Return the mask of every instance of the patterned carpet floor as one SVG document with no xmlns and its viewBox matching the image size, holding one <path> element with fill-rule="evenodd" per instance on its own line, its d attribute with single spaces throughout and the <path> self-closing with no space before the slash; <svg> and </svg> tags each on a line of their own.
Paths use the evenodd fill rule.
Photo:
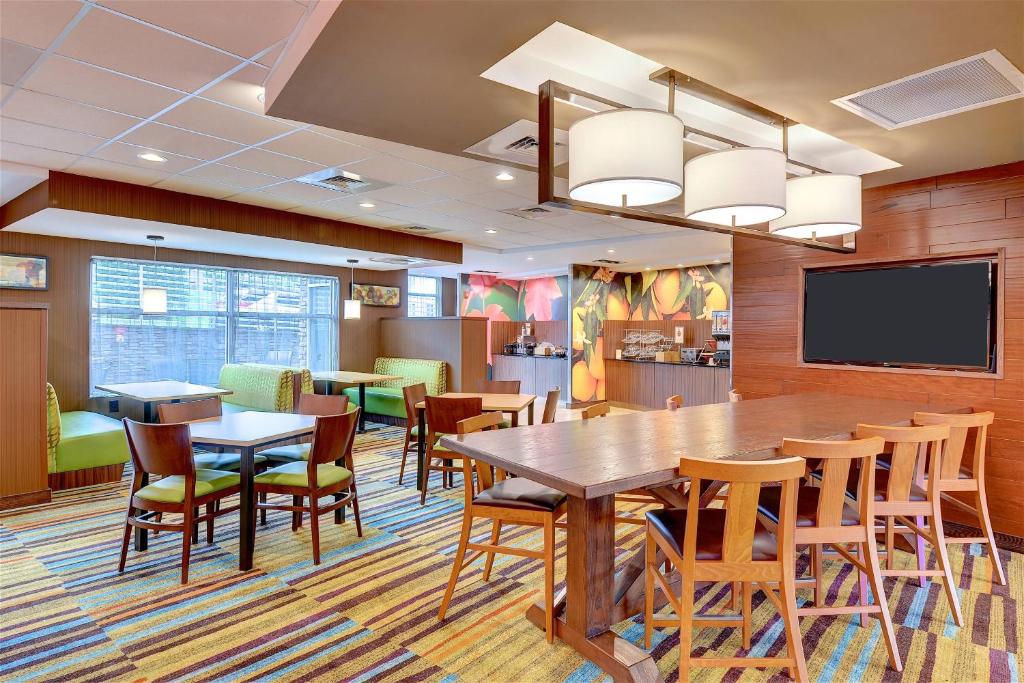
<svg viewBox="0 0 1024 683">
<path fill-rule="evenodd" d="M 180 535 L 164 533 L 152 539 L 147 553 L 130 552 L 125 574 L 115 572 L 126 503 L 127 482 L 57 493 L 50 504 L 0 515 L 0 681 L 587 681 L 603 679 L 601 671 L 560 642 L 550 646 L 522 614 L 540 596 L 542 564 L 527 558 L 499 557 L 489 583 L 481 581 L 482 560 L 465 571 L 444 624 L 435 615 L 450 571 L 461 518 L 461 492 L 434 488 L 422 508 L 410 477 L 397 485 L 401 430 L 390 428 L 357 437 L 356 468 L 363 514 L 364 538 L 357 538 L 351 519 L 337 527 L 325 515 L 322 534 L 323 564 L 312 565 L 308 524 L 293 534 L 288 512 L 271 513 L 269 526 L 257 528 L 255 571 L 237 572 L 237 516 L 218 519 L 214 544 L 193 547 L 190 584 L 179 585 Z M 877 620 L 862 628 L 847 617 L 803 618 L 801 625 L 809 672 L 815 680 L 1016 681 L 1020 679 L 1020 638 L 1024 628 L 1024 555 L 1002 551 L 1009 586 L 991 585 L 987 549 L 950 546 L 967 626 L 954 627 L 939 583 L 922 590 L 911 580 L 885 580 L 905 666 L 902 676 L 889 669 Z M 773 606 L 757 593 L 754 604 L 754 656 L 774 656 L 784 647 L 781 625 Z M 695 654 L 735 655 L 740 649 L 740 634 L 732 629 L 707 629 L 695 635 Z M 828 593 L 838 603 L 856 603 L 856 576 L 844 562 L 826 562 Z M 678 631 L 667 628 L 655 636 L 654 654 L 667 681 L 677 681 Z M 697 670 L 694 680 L 785 680 L 781 670 Z M 711 612 L 727 606 L 728 593 L 721 584 L 700 591 L 699 609 Z M 617 542 L 622 560 L 642 542 L 643 527 L 619 526 Z M 623 636 L 642 647 L 642 624 L 639 617 L 615 626 Z M 513 543 L 539 548 L 539 532 L 522 529 L 506 535 Z M 558 531 L 556 578 L 564 576 L 565 535 Z M 909 567 L 913 558 L 900 552 L 899 563 Z M 481 522 L 475 531 L 484 536 L 490 527 Z"/>
</svg>

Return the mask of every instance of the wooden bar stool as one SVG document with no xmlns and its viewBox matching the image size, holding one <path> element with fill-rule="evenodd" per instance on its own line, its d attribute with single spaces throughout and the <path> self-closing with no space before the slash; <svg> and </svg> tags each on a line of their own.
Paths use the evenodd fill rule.
<svg viewBox="0 0 1024 683">
<path fill-rule="evenodd" d="M 943 453 L 938 488 L 941 499 L 975 515 L 984 535 L 980 537 L 946 537 L 945 542 L 949 544 L 976 543 L 988 545 L 993 577 L 1000 585 L 1006 585 L 1006 579 L 995 541 L 988 510 L 984 473 L 988 425 L 992 424 L 995 416 L 992 411 L 967 414 L 940 414 L 919 412 L 914 415 L 913 421 L 915 425 L 928 425 L 945 424 L 950 426 L 950 437 Z M 952 492 L 974 493 L 976 503 L 974 507 L 952 496 Z M 969 443 L 973 445 L 973 454 L 970 469 L 963 466 L 964 454 Z"/>
<path fill-rule="evenodd" d="M 679 681 L 689 681 L 691 667 L 786 667 L 795 681 L 807 681 L 807 673 L 795 602 L 795 556 L 794 537 L 798 481 L 805 474 L 806 462 L 797 457 L 757 462 L 734 462 L 685 458 L 680 459 L 679 475 L 691 477 L 693 490 L 699 490 L 701 480 L 720 480 L 730 484 L 725 509 L 699 507 L 699 496 L 690 496 L 687 509 L 667 509 L 648 512 L 645 561 L 645 645 L 650 650 L 653 627 L 680 627 Z M 783 619 L 788 655 L 784 657 L 745 657 L 723 658 L 691 657 L 692 627 L 742 626 L 745 647 L 749 649 L 751 636 L 750 609 L 750 590 L 744 591 L 742 615 L 694 615 L 695 583 L 704 581 L 756 584 L 777 607 Z M 781 481 L 777 533 L 773 535 L 758 519 L 758 502 L 763 483 Z M 656 586 L 662 590 L 678 616 L 674 619 L 656 618 L 654 612 L 654 593 Z M 657 556 L 659 551 L 680 571 L 680 594 L 676 596 L 667 576 L 661 573 L 662 560 Z"/>
<path fill-rule="evenodd" d="M 883 449 L 885 441 L 880 436 L 850 441 L 819 441 L 784 439 L 780 455 L 787 457 L 797 456 L 821 461 L 820 477 L 814 486 L 801 482 L 797 489 L 794 540 L 796 546 L 808 545 L 812 548 L 814 607 L 797 609 L 797 614 L 807 616 L 850 614 L 865 614 L 878 614 L 882 622 L 882 630 L 892 668 L 898 672 L 903 669 L 883 586 L 874 529 L 875 458 Z M 861 591 L 861 604 L 857 606 L 825 606 L 822 599 L 825 593 L 821 563 L 824 548 L 828 544 L 870 580 L 875 605 L 866 604 L 866 591 Z M 781 488 L 767 487 L 761 490 L 758 503 L 759 520 L 773 533 L 777 533 L 781 503 Z M 858 509 L 854 510 L 847 502 L 847 486 L 852 476 L 856 476 Z M 744 614 L 749 612 L 750 584 L 743 583 Z M 856 549 L 856 558 L 846 547 L 853 545 Z"/>
<path fill-rule="evenodd" d="M 506 478 L 506 473 L 481 461 L 473 461 L 468 457 L 462 459 L 465 500 L 462 529 L 450 579 L 439 609 L 438 619 L 443 621 L 460 573 L 464 568 L 484 554 L 487 558 L 483 579 L 488 581 L 495 553 L 542 559 L 544 563 L 544 587 L 545 627 L 547 642 L 554 642 L 554 523 L 566 513 L 567 497 L 563 492 L 543 486 L 524 478 Z M 543 531 L 544 545 L 543 552 L 498 545 L 502 523 L 541 527 Z M 487 429 L 496 429 L 501 420 L 499 414 L 487 413 L 458 421 L 456 433 L 463 435 Z M 473 543 L 470 539 L 474 518 L 492 519 L 491 543 Z M 475 466 L 479 493 L 474 495 L 471 484 Z M 467 550 L 478 551 L 469 558 L 465 558 Z"/>
<path fill-rule="evenodd" d="M 238 505 L 222 509 L 215 503 L 240 491 L 239 474 L 218 470 L 199 469 L 195 468 L 188 424 L 163 424 L 140 423 L 124 417 L 123 421 L 134 471 L 118 567 L 119 574 L 124 571 L 132 527 L 182 533 L 181 584 L 187 584 L 194 524 L 206 522 L 207 543 L 213 543 L 213 522 L 215 518 L 238 510 Z M 159 518 L 164 512 L 184 515 L 181 524 L 165 523 Z M 161 479 L 147 485 L 142 485 L 144 475 L 158 475 Z M 205 514 L 197 514 L 198 508 L 205 506 Z"/>
<path fill-rule="evenodd" d="M 292 512 L 292 530 L 296 531 L 301 524 L 302 513 L 309 511 L 310 525 L 314 565 L 320 565 L 319 516 L 324 513 L 334 511 L 336 524 L 342 523 L 341 510 L 346 506 L 351 505 L 358 537 L 362 534 L 353 462 L 351 450 L 361 408 L 357 407 L 352 411 L 341 414 L 317 417 L 312 441 L 307 460 L 283 464 L 254 477 L 255 506 L 260 510 L 287 510 Z M 292 505 L 258 502 L 270 493 L 293 496 Z M 334 496 L 334 502 L 321 506 L 318 499 L 329 495 Z M 303 504 L 304 497 L 309 499 L 308 505 Z"/>
<path fill-rule="evenodd" d="M 403 387 L 403 396 L 406 415 L 406 427 L 398 483 L 402 484 L 408 455 L 410 452 L 417 454 L 417 441 L 420 429 L 426 428 L 418 423 L 418 412 L 415 406 L 427 396 L 427 388 L 424 382 Z"/>
<path fill-rule="evenodd" d="M 545 401 L 541 424 L 549 424 L 555 422 L 560 394 L 560 387 L 555 387 L 547 392 Z"/>
<path fill-rule="evenodd" d="M 902 427 L 863 425 L 857 425 L 856 438 L 881 437 L 892 447 L 890 469 L 877 469 L 875 476 L 875 516 L 884 518 L 886 566 L 881 572 L 883 576 L 931 576 L 942 577 L 947 598 L 954 622 L 958 626 L 962 625 L 961 609 L 949 561 L 942 525 L 940 488 L 943 450 L 950 437 L 950 428 L 948 424 Z M 929 571 L 921 562 L 917 569 L 894 569 L 893 564 L 894 556 L 895 520 L 933 546 L 936 553 L 938 569 Z M 925 468 L 925 455 L 928 469 L 926 488 L 922 488 L 918 483 Z M 915 517 L 931 520 L 926 528 L 922 520 L 911 520 Z"/>
<path fill-rule="evenodd" d="M 421 492 L 421 505 L 424 505 L 431 471 L 442 472 L 442 487 L 446 486 L 446 477 L 455 473 L 464 471 L 462 464 L 463 455 L 436 445 L 442 435 L 457 433 L 457 423 L 462 420 L 483 414 L 483 403 L 481 397 L 452 398 L 425 396 L 427 433 L 423 488 Z M 472 487 L 471 480 L 466 485 Z"/>
</svg>

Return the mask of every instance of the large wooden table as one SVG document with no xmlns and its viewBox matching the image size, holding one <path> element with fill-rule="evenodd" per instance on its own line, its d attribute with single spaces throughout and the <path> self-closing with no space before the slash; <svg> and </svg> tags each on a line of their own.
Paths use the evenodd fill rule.
<svg viewBox="0 0 1024 683">
<path fill-rule="evenodd" d="M 366 384 L 382 381 L 401 379 L 401 376 L 386 375 L 348 371 L 321 371 L 312 373 L 314 381 L 324 381 L 326 385 L 326 393 L 333 395 L 334 383 L 358 385 L 359 405 L 364 409 L 360 412 L 357 430 L 360 433 L 365 433 L 365 404 L 365 390 Z"/>
<path fill-rule="evenodd" d="M 537 427 L 442 437 L 443 446 L 568 493 L 567 588 L 556 598 L 555 634 L 618 681 L 658 681 L 658 668 L 650 655 L 615 635 L 609 627 L 642 611 L 644 583 L 642 549 L 616 576 L 614 558 L 614 494 L 644 487 L 670 505 L 680 506 L 686 502 L 678 483 L 677 467 L 681 455 L 714 459 L 755 460 L 773 458 L 784 437 L 811 439 L 849 439 L 858 424 L 907 425 L 915 411 L 966 412 L 968 408 L 859 397 L 818 394 L 802 394 L 775 398 L 698 406 L 672 411 L 655 411 L 541 425 Z M 526 614 L 533 623 L 543 629 L 544 607 L 535 604 Z"/>
<path fill-rule="evenodd" d="M 178 381 L 150 381 L 142 382 L 96 385 L 96 389 L 143 403 L 145 423 L 154 422 L 153 407 L 160 402 L 170 402 L 175 403 L 185 399 L 198 399 L 232 394 L 230 390 Z"/>
</svg>

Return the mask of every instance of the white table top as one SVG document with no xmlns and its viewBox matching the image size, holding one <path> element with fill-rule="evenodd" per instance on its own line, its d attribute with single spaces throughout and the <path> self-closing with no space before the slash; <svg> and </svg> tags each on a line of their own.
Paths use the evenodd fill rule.
<svg viewBox="0 0 1024 683">
<path fill-rule="evenodd" d="M 245 411 L 238 413 L 225 414 L 218 418 L 189 422 L 191 441 L 198 444 L 241 447 L 253 447 L 288 438 L 313 434 L 316 417 L 311 415 L 253 411 Z"/>
<path fill-rule="evenodd" d="M 96 385 L 96 389 L 139 401 L 145 402 L 186 399 L 191 398 L 197 399 L 206 397 L 226 395 L 234 393 L 230 390 L 178 381 L 152 381 L 144 382 Z"/>
<path fill-rule="evenodd" d="M 401 376 L 388 375 L 350 371 L 320 371 L 311 373 L 314 380 L 329 381 L 352 384 L 370 383 L 382 381 L 401 379 Z"/>
</svg>

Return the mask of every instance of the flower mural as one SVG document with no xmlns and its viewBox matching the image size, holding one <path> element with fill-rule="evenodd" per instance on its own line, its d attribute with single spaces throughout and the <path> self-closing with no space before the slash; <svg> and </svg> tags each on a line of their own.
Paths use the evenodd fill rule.
<svg viewBox="0 0 1024 683">
<path fill-rule="evenodd" d="M 572 398 L 577 401 L 605 400 L 603 346 L 603 324 L 605 320 L 708 320 L 714 310 L 728 310 L 731 291 L 731 264 L 725 263 L 633 273 L 617 273 L 602 267 L 573 266 L 572 283 Z"/>
</svg>

